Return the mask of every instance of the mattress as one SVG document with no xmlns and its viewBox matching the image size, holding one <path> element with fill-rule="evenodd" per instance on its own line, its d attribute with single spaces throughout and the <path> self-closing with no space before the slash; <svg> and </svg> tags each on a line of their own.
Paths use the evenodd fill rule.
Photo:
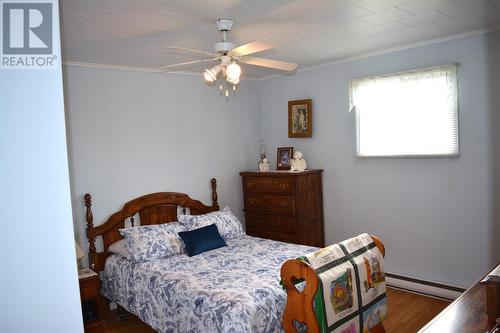
<svg viewBox="0 0 500 333">
<path fill-rule="evenodd" d="M 286 301 L 286 293 L 280 286 L 280 270 L 282 263 L 288 259 L 295 258 L 316 250 L 314 247 L 292 244 L 257 238 L 245 235 L 228 240 L 227 247 L 212 250 L 192 257 L 182 254 L 159 260 L 141 262 L 128 260 L 116 253 L 107 259 L 103 276 L 102 291 L 104 295 L 138 317 L 159 332 L 283 332 L 281 321 Z"/>
</svg>

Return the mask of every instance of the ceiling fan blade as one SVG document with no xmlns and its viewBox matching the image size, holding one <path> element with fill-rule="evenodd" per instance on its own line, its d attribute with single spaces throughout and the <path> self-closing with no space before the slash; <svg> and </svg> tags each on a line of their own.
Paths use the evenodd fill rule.
<svg viewBox="0 0 500 333">
<path fill-rule="evenodd" d="M 215 58 L 199 60 L 186 62 L 168 65 L 160 66 L 159 69 L 166 70 L 173 69 L 179 67 L 195 64 L 200 63 L 209 62 L 213 61 L 218 60 L 218 57 L 215 57 Z"/>
<path fill-rule="evenodd" d="M 275 45 L 270 43 L 266 41 L 257 41 L 242 45 L 231 50 L 231 54 L 236 57 L 239 57 L 259 52 L 267 50 L 275 47 Z"/>
<path fill-rule="evenodd" d="M 297 64 L 285 62 L 269 59 L 254 57 L 247 57 L 240 59 L 240 62 L 248 64 L 257 66 L 264 67 L 286 71 L 291 72 L 295 71 L 298 66 Z"/>
<path fill-rule="evenodd" d="M 181 47 L 177 47 L 173 46 L 175 47 L 165 47 L 165 49 L 170 49 L 174 50 L 185 51 L 198 54 L 201 55 L 214 57 L 213 56 L 217 54 L 215 54 L 210 52 L 199 50 L 192 49 L 188 48 Z"/>
</svg>

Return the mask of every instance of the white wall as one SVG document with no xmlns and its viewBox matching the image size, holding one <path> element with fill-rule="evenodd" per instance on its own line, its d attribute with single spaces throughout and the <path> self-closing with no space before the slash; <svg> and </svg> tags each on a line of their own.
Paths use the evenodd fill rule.
<svg viewBox="0 0 500 333">
<path fill-rule="evenodd" d="M 498 130 L 500 122 L 500 33 L 496 33 L 489 36 L 488 48 L 486 60 L 489 65 L 488 75 L 490 83 L 487 90 L 489 102 L 491 106 L 490 125 L 490 131 L 492 135 L 493 142 L 490 148 L 490 153 L 493 158 L 492 172 L 494 177 L 493 198 L 493 205 L 492 210 L 494 218 L 494 222 L 491 226 L 490 237 L 490 241 L 491 251 L 494 261 L 500 261 L 500 246 L 497 245 L 500 238 L 500 131 Z"/>
<path fill-rule="evenodd" d="M 95 223 L 99 224 L 126 201 L 145 193 L 168 190 L 188 193 L 208 204 L 210 200 L 209 179 L 215 176 L 219 181 L 220 205 L 229 205 L 241 218 L 242 198 L 239 171 L 255 167 L 258 156 L 258 139 L 265 137 L 271 163 L 275 164 L 275 147 L 291 145 L 303 151 L 310 167 L 324 168 L 324 200 L 326 241 L 333 243 L 362 232 L 369 232 L 380 236 L 388 247 L 387 271 L 445 283 L 467 286 L 484 273 L 500 256 L 495 240 L 500 237 L 500 210 L 498 189 L 500 184 L 500 136 L 497 132 L 499 96 L 499 33 L 490 33 L 338 64 L 298 73 L 292 76 L 257 82 L 244 81 L 236 97 L 227 102 L 213 89 L 207 88 L 198 77 L 191 77 L 120 70 L 66 67 L 65 71 L 74 221 L 81 245 L 85 248 L 83 193 L 93 193 Z M 348 113 L 348 81 L 357 77 L 442 64 L 459 62 L 460 158 L 356 159 L 355 154 L 354 114 Z M 287 100 L 313 98 L 313 139 L 287 139 Z"/>
<path fill-rule="evenodd" d="M 70 195 L 61 67 L 54 69 L 40 69 L 24 70 L 18 69 L 0 70 L 0 225 L 0 332 L 84 332 L 80 305 Z M 60 60 L 59 41 L 59 30 L 55 35 L 55 52 Z"/>
<path fill-rule="evenodd" d="M 258 160 L 259 112 L 256 88 L 252 82 L 243 82 L 235 97 L 230 97 L 229 103 L 214 89 L 205 86 L 200 77 L 194 77 L 122 70 L 100 69 L 66 66 L 65 71 L 65 84 L 71 159 L 72 196 L 74 211 L 74 223 L 83 249 L 88 248 L 84 231 L 85 219 L 83 196 L 87 191 L 93 195 L 94 224 L 99 225 L 111 214 L 121 208 L 122 204 L 138 196 L 158 191 L 174 191 L 188 193 L 194 198 L 210 204 L 210 178 L 215 177 L 218 181 L 219 205 L 228 206 L 242 218 L 242 192 L 239 171 L 255 167 Z"/>
<path fill-rule="evenodd" d="M 492 118 L 498 110 L 499 80 L 498 55 L 499 33 L 476 36 L 333 65 L 261 82 L 258 87 L 260 93 L 262 133 L 274 165 L 276 146 L 292 146 L 302 151 L 310 167 L 324 169 L 324 189 L 325 231 L 327 243 L 333 243 L 363 232 L 367 232 L 380 236 L 387 248 L 386 271 L 446 283 L 467 286 L 480 277 L 500 257 L 493 254 L 500 232 L 494 222 L 494 198 L 493 151 L 499 152 L 498 144 L 500 135 L 496 135 L 497 146 L 493 146 L 493 133 L 498 131 L 498 115 L 493 126 Z M 348 80 L 368 75 L 399 71 L 454 62 L 460 63 L 459 80 L 460 158 L 356 159 L 355 154 L 355 122 L 353 113 L 348 113 Z M 313 139 L 287 139 L 287 100 L 313 98 Z M 497 56 L 492 53 L 495 47 Z"/>
</svg>

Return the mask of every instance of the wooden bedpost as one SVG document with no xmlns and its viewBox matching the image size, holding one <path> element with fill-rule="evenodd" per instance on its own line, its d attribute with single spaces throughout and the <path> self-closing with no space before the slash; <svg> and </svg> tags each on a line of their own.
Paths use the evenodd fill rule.
<svg viewBox="0 0 500 333">
<path fill-rule="evenodd" d="M 212 178 L 211 180 L 212 198 L 212 206 L 217 208 L 218 210 L 218 203 L 217 186 L 217 182 L 215 178 Z"/>
<path fill-rule="evenodd" d="M 94 260 L 96 255 L 95 238 L 95 232 L 93 222 L 93 216 L 91 208 L 92 202 L 91 194 L 87 193 L 84 195 L 84 199 L 86 210 L 86 217 L 87 225 L 86 234 L 88 239 L 89 245 L 89 266 L 94 269 L 95 264 Z"/>
</svg>

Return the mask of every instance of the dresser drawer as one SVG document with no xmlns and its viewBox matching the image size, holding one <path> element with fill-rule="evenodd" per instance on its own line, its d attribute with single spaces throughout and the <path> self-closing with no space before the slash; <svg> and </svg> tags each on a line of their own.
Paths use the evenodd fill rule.
<svg viewBox="0 0 500 333">
<path fill-rule="evenodd" d="M 250 210 L 262 210 L 290 215 L 295 215 L 295 202 L 294 197 L 281 195 L 255 194 L 247 194 L 245 198 L 245 209 Z"/>
<path fill-rule="evenodd" d="M 245 177 L 244 186 L 246 192 L 266 193 L 287 194 L 294 194 L 294 182 L 290 180 L 286 179 L 278 178 L 256 177 Z"/>
<path fill-rule="evenodd" d="M 247 228 L 261 229 L 262 230 L 283 232 L 288 233 L 295 234 L 297 229 L 297 220 L 294 218 L 284 216 L 272 215 L 267 215 L 247 214 L 245 218 Z"/>
<path fill-rule="evenodd" d="M 269 231 L 247 227 L 246 233 L 251 236 L 279 241 L 291 243 L 296 243 L 297 239 L 296 235 L 278 232 Z"/>
</svg>

